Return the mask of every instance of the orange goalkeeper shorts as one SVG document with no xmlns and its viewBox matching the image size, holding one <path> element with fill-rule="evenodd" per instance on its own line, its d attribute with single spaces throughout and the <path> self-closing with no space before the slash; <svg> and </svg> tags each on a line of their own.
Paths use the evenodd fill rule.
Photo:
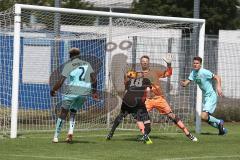
<svg viewBox="0 0 240 160">
<path fill-rule="evenodd" d="M 146 107 L 148 112 L 152 110 L 154 108 L 156 108 L 159 112 L 161 114 L 168 114 L 172 112 L 172 111 L 168 103 L 164 98 L 160 96 L 156 96 L 156 97 L 149 99 L 147 98 L 145 102 Z"/>
</svg>

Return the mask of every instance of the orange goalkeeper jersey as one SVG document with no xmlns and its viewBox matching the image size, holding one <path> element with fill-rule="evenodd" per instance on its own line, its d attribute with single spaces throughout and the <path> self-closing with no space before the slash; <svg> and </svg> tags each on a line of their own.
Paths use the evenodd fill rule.
<svg viewBox="0 0 240 160">
<path fill-rule="evenodd" d="M 155 97 L 156 96 L 160 96 L 164 97 L 164 94 L 161 87 L 160 80 L 158 79 L 168 77 L 172 75 L 172 69 L 173 68 L 169 67 L 166 69 L 168 70 L 162 71 L 158 69 L 151 69 L 147 72 L 143 72 L 144 77 L 148 78 L 151 81 L 152 85 L 152 91 Z"/>
</svg>

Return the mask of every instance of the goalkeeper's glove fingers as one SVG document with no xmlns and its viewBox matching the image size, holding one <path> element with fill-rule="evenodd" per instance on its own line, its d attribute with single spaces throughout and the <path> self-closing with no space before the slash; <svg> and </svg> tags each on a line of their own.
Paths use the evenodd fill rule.
<svg viewBox="0 0 240 160">
<path fill-rule="evenodd" d="M 171 65 L 171 63 L 173 59 L 173 54 L 169 53 L 167 53 L 164 58 L 161 59 L 163 60 L 169 65 Z"/>
<path fill-rule="evenodd" d="M 128 71 L 127 74 L 127 78 L 137 78 L 137 72 L 135 71 Z"/>
</svg>

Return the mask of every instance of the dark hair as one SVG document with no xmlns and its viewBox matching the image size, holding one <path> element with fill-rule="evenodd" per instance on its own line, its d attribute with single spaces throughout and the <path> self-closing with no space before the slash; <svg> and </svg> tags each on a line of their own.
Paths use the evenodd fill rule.
<svg viewBox="0 0 240 160">
<path fill-rule="evenodd" d="M 197 56 L 198 57 L 194 57 L 193 60 L 193 61 L 196 60 L 200 62 L 201 64 L 202 62 L 202 58 Z"/>
<path fill-rule="evenodd" d="M 80 50 L 77 48 L 72 48 L 69 50 L 70 58 L 80 55 Z"/>
<path fill-rule="evenodd" d="M 149 56 L 145 55 L 143 55 L 140 59 L 140 60 L 144 58 L 148 59 L 149 60 L 150 59 Z"/>
</svg>

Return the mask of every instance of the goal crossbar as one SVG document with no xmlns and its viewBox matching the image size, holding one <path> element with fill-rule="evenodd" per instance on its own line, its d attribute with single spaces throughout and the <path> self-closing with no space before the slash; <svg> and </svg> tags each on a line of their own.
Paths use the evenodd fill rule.
<svg viewBox="0 0 240 160">
<path fill-rule="evenodd" d="M 29 9 L 33 10 L 44 11 L 54 12 L 65 13 L 78 14 L 87 15 L 98 16 L 115 17 L 130 18 L 139 19 L 158 20 L 163 20 L 179 22 L 184 22 L 201 23 L 205 23 L 205 19 L 184 18 L 178 17 L 161 16 L 145 15 L 134 14 L 120 13 L 109 12 L 99 11 L 93 11 L 87 10 L 77 9 L 61 8 L 61 9 L 54 7 L 39 6 L 20 4 L 16 4 L 15 7 L 20 7 L 21 9 L 25 9 L 29 10 Z"/>
</svg>

